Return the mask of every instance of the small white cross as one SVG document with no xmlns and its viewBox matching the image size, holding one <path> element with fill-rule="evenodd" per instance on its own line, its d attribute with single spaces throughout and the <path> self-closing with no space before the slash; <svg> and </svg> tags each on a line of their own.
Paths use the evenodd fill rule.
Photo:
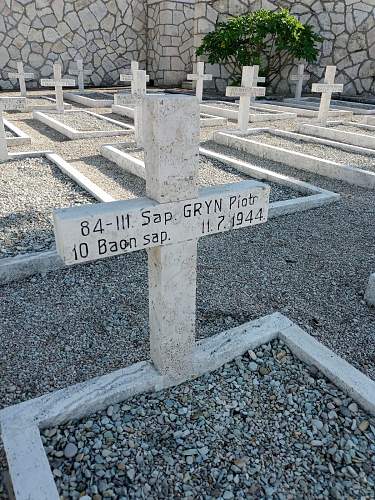
<svg viewBox="0 0 375 500">
<path fill-rule="evenodd" d="M 253 87 L 257 87 L 258 85 L 258 83 L 265 83 L 266 79 L 265 77 L 260 77 L 259 74 L 259 65 L 254 65 L 254 75 L 252 85 Z M 250 107 L 252 104 L 252 97 L 250 97 Z"/>
<path fill-rule="evenodd" d="M 142 70 L 136 70 L 134 73 L 134 91 L 133 96 L 135 99 L 135 110 L 134 114 L 135 136 L 136 142 L 139 147 L 143 146 L 143 134 L 142 111 L 142 102 L 146 95 L 146 84 L 147 78 L 146 71 Z"/>
<path fill-rule="evenodd" d="M 84 70 L 83 65 L 83 61 L 79 58 L 76 62 L 77 69 L 75 70 L 71 70 L 69 74 L 76 75 L 77 75 L 78 79 L 78 87 L 80 91 L 84 91 L 84 84 L 85 76 L 88 76 L 92 74 L 92 70 Z"/>
<path fill-rule="evenodd" d="M 231 97 L 239 97 L 240 99 L 238 115 L 238 124 L 241 131 L 245 131 L 248 129 L 249 115 L 250 97 L 255 96 L 265 96 L 266 89 L 263 87 L 257 87 L 253 86 L 255 71 L 254 66 L 244 66 L 242 72 L 242 77 L 241 86 L 239 87 L 228 86 L 226 89 L 226 96 Z"/>
<path fill-rule="evenodd" d="M 56 104 L 56 108 L 57 112 L 64 113 L 63 91 L 63 87 L 69 87 L 67 86 L 73 87 L 77 85 L 74 79 L 62 79 L 62 72 L 60 64 L 57 63 L 53 65 L 53 71 L 54 79 L 41 79 L 40 83 L 42 87 L 43 86 L 55 86 Z"/>
<path fill-rule="evenodd" d="M 0 97 L 0 162 L 8 160 L 8 152 L 4 125 L 3 118 L 3 111 L 12 111 L 17 110 L 24 111 L 26 108 L 26 102 L 25 97 Z"/>
<path fill-rule="evenodd" d="M 149 95 L 142 102 L 146 180 L 146 198 L 119 201 L 55 210 L 54 215 L 55 232 L 57 251 L 66 264 L 78 264 L 145 249 L 148 254 L 149 322 L 150 353 L 153 363 L 159 372 L 176 380 L 185 379 L 194 373 L 195 326 L 196 320 L 196 290 L 197 244 L 200 237 L 252 226 L 266 222 L 268 214 L 269 186 L 255 181 L 246 181 L 198 189 L 200 112 L 198 100 L 191 96 L 171 96 Z"/>
<path fill-rule="evenodd" d="M 212 79 L 212 74 L 205 74 L 204 71 L 204 66 L 205 66 L 204 62 L 197 62 L 196 65 L 196 73 L 194 74 L 188 74 L 187 76 L 187 80 L 194 81 L 196 81 L 196 95 L 200 103 L 203 99 L 203 89 L 204 81 L 211 81 Z"/>
<path fill-rule="evenodd" d="M 8 76 L 11 79 L 19 79 L 20 93 L 22 97 L 26 97 L 27 94 L 26 89 L 26 84 L 25 80 L 34 78 L 34 73 L 25 73 L 24 71 L 23 62 L 17 62 L 17 73 L 9 73 Z"/>
<path fill-rule="evenodd" d="M 131 61 L 131 74 L 120 74 L 120 81 L 127 82 L 131 82 L 131 93 L 134 94 L 135 90 L 135 86 L 134 82 L 135 78 L 135 72 L 139 70 L 139 65 L 138 61 Z M 149 82 L 149 75 L 146 74 L 146 82 Z"/>
<path fill-rule="evenodd" d="M 295 97 L 297 99 L 301 99 L 304 81 L 308 81 L 310 77 L 308 74 L 304 74 L 304 68 L 305 68 L 304 64 L 299 64 L 298 67 L 298 71 L 296 75 L 291 75 L 290 80 L 294 82 L 296 82 Z"/>
<path fill-rule="evenodd" d="M 312 86 L 312 92 L 322 93 L 319 110 L 318 120 L 322 125 L 326 126 L 327 124 L 329 114 L 330 104 L 332 96 L 332 93 L 339 92 L 343 92 L 343 84 L 335 84 L 334 82 L 335 80 L 336 66 L 327 66 L 326 69 L 324 82 L 323 84 L 315 83 Z"/>
</svg>

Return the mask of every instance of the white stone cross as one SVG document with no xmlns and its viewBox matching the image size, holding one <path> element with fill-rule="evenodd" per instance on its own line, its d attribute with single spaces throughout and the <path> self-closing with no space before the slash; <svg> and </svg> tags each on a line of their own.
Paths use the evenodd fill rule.
<svg viewBox="0 0 375 500">
<path fill-rule="evenodd" d="M 148 250 L 149 312 L 150 350 L 153 363 L 161 373 L 179 379 L 192 373 L 195 343 L 197 242 L 200 237 L 267 222 L 269 187 L 256 181 L 246 181 L 198 189 L 200 112 L 197 97 L 176 95 L 172 96 L 148 95 L 142 102 L 146 179 L 146 198 L 118 201 L 56 210 L 54 214 L 55 234 L 58 253 L 66 264 L 82 263 L 144 249 Z"/>
<path fill-rule="evenodd" d="M 135 72 L 139 70 L 139 65 L 138 61 L 131 61 L 131 74 L 120 74 L 120 81 L 126 82 L 130 82 L 131 84 L 131 93 L 134 94 L 135 90 Z M 149 82 L 149 75 L 146 74 L 146 82 Z"/>
<path fill-rule="evenodd" d="M 305 68 L 304 64 L 299 64 L 297 74 L 292 74 L 290 78 L 291 81 L 295 82 L 296 86 L 295 93 L 295 98 L 297 99 L 301 99 L 304 81 L 305 81 L 309 80 L 310 76 L 309 75 L 304 73 Z"/>
<path fill-rule="evenodd" d="M 253 86 L 255 71 L 255 66 L 244 66 L 242 72 L 242 77 L 241 86 L 239 87 L 228 86 L 226 89 L 226 96 L 233 97 L 239 97 L 240 99 L 238 115 L 238 124 L 241 131 L 245 131 L 248 129 L 249 115 L 250 97 L 255 96 L 264 96 L 266 88 Z"/>
<path fill-rule="evenodd" d="M 4 123 L 3 118 L 3 111 L 12 111 L 17 110 L 24 111 L 26 108 L 26 102 L 25 97 L 0 97 L 0 162 L 8 160 L 8 152 L 6 138 Z"/>
<path fill-rule="evenodd" d="M 137 144 L 139 147 L 143 146 L 143 135 L 142 112 L 142 103 L 146 95 L 146 86 L 147 76 L 145 70 L 136 70 L 134 73 L 134 92 L 132 96 L 135 100 L 134 124 L 135 128 L 135 137 Z"/>
<path fill-rule="evenodd" d="M 76 75 L 77 75 L 78 85 L 78 87 L 80 91 L 84 91 L 84 83 L 85 77 L 91 75 L 93 71 L 89 70 L 84 70 L 83 65 L 83 61 L 79 58 L 76 62 L 77 69 L 75 70 L 71 70 L 69 74 Z"/>
<path fill-rule="evenodd" d="M 259 74 L 259 65 L 254 65 L 254 74 L 253 78 L 252 87 L 257 87 L 258 85 L 258 83 L 265 83 L 266 79 L 265 77 L 260 77 Z M 250 107 L 252 104 L 252 99 L 250 96 L 250 102 L 249 100 Z"/>
<path fill-rule="evenodd" d="M 11 79 L 19 79 L 20 93 L 22 97 L 26 97 L 27 94 L 26 89 L 26 79 L 30 79 L 34 78 L 34 73 L 25 73 L 24 70 L 23 62 L 17 62 L 17 73 L 9 73 L 8 76 Z"/>
<path fill-rule="evenodd" d="M 204 71 L 204 66 L 205 66 L 204 62 L 197 62 L 196 65 L 196 73 L 194 74 L 188 74 L 187 76 L 187 80 L 194 81 L 196 81 L 196 95 L 198 99 L 199 102 L 202 102 L 203 98 L 203 89 L 204 81 L 211 81 L 212 79 L 212 74 L 205 74 Z"/>
<path fill-rule="evenodd" d="M 64 113 L 63 91 L 63 87 L 67 87 L 69 86 L 73 87 L 77 84 L 74 79 L 62 79 L 61 65 L 57 63 L 53 65 L 53 71 L 54 79 L 41 79 L 40 84 L 43 86 L 55 86 L 56 102 L 56 108 L 57 112 Z"/>
<path fill-rule="evenodd" d="M 336 66 L 327 66 L 326 69 L 324 82 L 323 84 L 315 83 L 312 86 L 312 92 L 322 93 L 319 110 L 318 120 L 322 125 L 326 126 L 327 124 L 329 114 L 330 104 L 332 96 L 332 93 L 339 92 L 343 92 L 343 84 L 334 84 L 336 70 Z"/>
</svg>

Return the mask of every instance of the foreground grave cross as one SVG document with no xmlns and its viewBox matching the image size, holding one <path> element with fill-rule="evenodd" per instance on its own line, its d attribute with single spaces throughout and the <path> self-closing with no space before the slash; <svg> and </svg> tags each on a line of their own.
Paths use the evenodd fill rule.
<svg viewBox="0 0 375 500">
<path fill-rule="evenodd" d="M 135 91 L 135 72 L 139 70 L 139 63 L 136 61 L 131 61 L 131 74 L 120 74 L 120 81 L 126 82 L 130 82 L 131 84 L 131 94 L 133 95 Z M 146 74 L 146 82 L 149 82 L 149 75 Z"/>
<path fill-rule="evenodd" d="M 161 373 L 178 379 L 192 373 L 195 342 L 197 242 L 199 237 L 266 222 L 268 214 L 269 187 L 256 181 L 247 181 L 197 190 L 197 178 L 199 163 L 199 104 L 195 96 L 162 96 L 152 95 L 144 97 L 142 105 L 143 137 L 145 154 L 146 186 L 147 198 L 106 203 L 56 210 L 54 216 L 56 243 L 59 254 L 66 264 L 76 264 L 144 249 L 148 250 L 150 347 L 152 361 Z"/>
<path fill-rule="evenodd" d="M 240 99 L 238 117 L 238 124 L 241 131 L 245 131 L 248 129 L 250 98 L 253 96 L 265 96 L 265 87 L 253 87 L 254 77 L 256 71 L 254 66 L 243 66 L 242 75 L 241 87 L 236 87 L 228 86 L 226 89 L 226 96 L 233 97 L 239 97 Z"/>
<path fill-rule="evenodd" d="M 19 79 L 20 93 L 22 97 L 26 97 L 27 96 L 26 87 L 26 79 L 30 79 L 34 78 L 34 73 L 25 73 L 24 71 L 24 67 L 22 62 L 17 62 L 17 73 L 9 73 L 8 76 L 11 79 Z"/>
<path fill-rule="evenodd" d="M 14 98 L 16 97 L 0 97 L 0 162 L 8 160 L 9 156 L 8 155 L 7 143 L 3 118 L 3 110 L 12 111 L 16 110 L 25 111 L 25 97 Z"/>
<path fill-rule="evenodd" d="M 55 86 L 56 102 L 56 108 L 57 112 L 64 113 L 63 91 L 63 87 L 73 87 L 77 84 L 74 79 L 62 79 L 62 74 L 61 65 L 57 63 L 53 65 L 53 71 L 54 79 L 41 79 L 40 83 L 42 87 L 43 86 Z"/>
<path fill-rule="evenodd" d="M 259 74 L 259 65 L 254 65 L 254 71 L 253 78 L 252 87 L 257 87 L 258 85 L 258 83 L 265 83 L 266 79 L 265 77 L 260 77 Z M 251 107 L 252 103 L 252 99 L 250 96 L 250 100 L 249 102 Z"/>
<path fill-rule="evenodd" d="M 304 81 L 306 81 L 310 78 L 308 74 L 304 74 L 304 70 L 305 68 L 304 64 L 299 64 L 298 66 L 298 70 L 296 75 L 291 75 L 290 80 L 294 82 L 295 82 L 296 86 L 295 93 L 295 98 L 297 99 L 301 99 Z"/>
<path fill-rule="evenodd" d="M 212 74 L 205 74 L 204 71 L 204 66 L 205 66 L 204 62 L 197 62 L 196 65 L 196 73 L 194 74 L 188 74 L 187 76 L 187 80 L 194 81 L 196 81 L 196 95 L 200 103 L 203 99 L 203 89 L 204 81 L 211 81 L 212 79 Z"/>
<path fill-rule="evenodd" d="M 326 126 L 327 124 L 329 114 L 330 104 L 332 96 L 332 93 L 339 92 L 343 92 L 343 84 L 334 84 L 336 70 L 336 66 L 327 66 L 326 69 L 324 83 L 322 84 L 314 83 L 312 86 L 312 92 L 322 93 L 319 110 L 318 120 L 322 125 Z"/>
<path fill-rule="evenodd" d="M 78 85 L 78 87 L 80 91 L 84 91 L 84 83 L 85 77 L 91 75 L 92 71 L 88 70 L 84 70 L 83 65 L 83 61 L 79 58 L 76 62 L 77 69 L 75 70 L 70 71 L 70 74 L 75 75 L 77 75 Z"/>
</svg>

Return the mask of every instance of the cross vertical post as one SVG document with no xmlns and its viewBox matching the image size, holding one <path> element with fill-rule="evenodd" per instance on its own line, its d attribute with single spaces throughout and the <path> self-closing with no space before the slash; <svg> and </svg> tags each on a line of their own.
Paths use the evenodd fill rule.
<svg viewBox="0 0 375 500">
<path fill-rule="evenodd" d="M 0 107 L 0 161 L 4 161 L 8 159 L 8 152 L 4 125 L 3 116 L 3 110 L 1 104 Z"/>
<path fill-rule="evenodd" d="M 257 87 L 258 85 L 258 83 L 265 83 L 266 80 L 265 77 L 260 77 L 259 74 L 259 65 L 254 65 L 254 75 L 252 85 L 253 87 Z M 250 97 L 249 105 L 252 106 L 252 97 Z"/>
<path fill-rule="evenodd" d="M 8 77 L 12 79 L 19 79 L 20 93 L 22 97 L 26 97 L 27 96 L 26 85 L 26 79 L 30 79 L 34 78 L 34 73 L 25 73 L 24 70 L 23 62 L 17 62 L 17 73 L 10 73 L 9 72 Z"/>
<path fill-rule="evenodd" d="M 312 86 L 312 92 L 322 93 L 320 104 L 318 117 L 318 121 L 324 126 L 328 125 L 327 124 L 329 113 L 331 99 L 334 92 L 343 92 L 343 84 L 334 84 L 336 70 L 336 66 L 327 66 L 325 74 L 324 83 L 320 84 L 314 83 Z"/>
<path fill-rule="evenodd" d="M 195 342 L 196 276 L 197 246 L 197 238 L 173 245 L 162 246 L 148 250 L 150 345 L 152 361 L 162 374 L 173 373 L 183 373 L 191 371 L 192 353 Z M 196 180 L 199 164 L 199 105 L 196 99 L 191 98 L 167 100 L 155 97 L 143 101 L 143 136 L 145 152 L 146 184 L 147 195 L 161 203 L 195 198 L 199 195 Z"/>
<path fill-rule="evenodd" d="M 296 82 L 295 97 L 297 99 L 301 99 L 302 95 L 303 85 L 304 81 L 310 80 L 309 79 L 309 75 L 305 74 L 304 73 L 304 68 L 305 68 L 304 64 L 299 64 L 298 66 L 298 70 L 296 75 L 291 75 L 290 80 L 294 82 Z"/>
<path fill-rule="evenodd" d="M 249 110 L 251 96 L 265 96 L 265 87 L 255 87 L 253 86 L 255 70 L 255 66 L 244 66 L 242 72 L 242 79 L 240 87 L 234 87 L 228 86 L 226 89 L 226 96 L 233 97 L 239 97 L 240 99 L 238 115 L 238 123 L 239 129 L 245 133 L 248 128 L 249 117 L 250 109 Z"/>
<path fill-rule="evenodd" d="M 76 62 L 77 70 L 74 70 L 70 72 L 70 74 L 77 75 L 78 85 L 78 87 L 80 91 L 84 91 L 84 82 L 86 74 L 88 76 L 92 74 L 92 71 L 88 70 L 84 70 L 83 65 L 83 60 L 79 58 Z"/>
<path fill-rule="evenodd" d="M 142 112 L 142 104 L 143 100 L 146 95 L 146 70 L 136 70 L 134 73 L 134 87 L 135 107 L 134 118 L 135 134 L 135 138 L 138 146 L 143 146 L 143 135 Z"/>
<path fill-rule="evenodd" d="M 203 89 L 204 81 L 211 81 L 212 79 L 212 75 L 210 74 L 206 74 L 204 73 L 204 69 L 205 63 L 203 62 L 197 62 L 196 65 L 196 74 L 188 74 L 187 76 L 187 80 L 194 81 L 196 82 L 196 95 L 198 99 L 199 102 L 202 102 L 203 98 Z"/>
<path fill-rule="evenodd" d="M 61 65 L 56 62 L 53 66 L 53 71 L 54 79 L 42 79 L 40 82 L 42 86 L 55 86 L 56 104 L 56 108 L 57 112 L 62 113 L 64 112 L 63 91 L 63 87 L 69 86 L 74 87 L 76 83 L 74 79 L 62 79 L 62 72 Z"/>
<path fill-rule="evenodd" d="M 3 111 L 7 109 L 9 111 L 16 110 L 24 111 L 26 106 L 26 101 L 25 97 L 0 97 L 0 162 L 5 161 L 9 158 L 7 146 L 5 130 L 3 118 Z"/>
</svg>

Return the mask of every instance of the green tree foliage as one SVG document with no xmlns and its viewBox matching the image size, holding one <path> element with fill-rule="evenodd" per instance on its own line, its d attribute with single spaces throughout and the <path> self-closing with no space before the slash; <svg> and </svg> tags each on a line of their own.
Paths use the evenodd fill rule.
<svg viewBox="0 0 375 500">
<path fill-rule="evenodd" d="M 251 13 L 231 18 L 227 21 L 222 23 L 217 23 L 215 31 L 209 33 L 204 37 L 201 45 L 197 50 L 197 56 L 203 55 L 208 57 L 208 62 L 212 64 L 217 63 L 222 63 L 232 76 L 233 83 L 239 83 L 241 76 L 242 66 L 255 65 L 260 65 L 260 74 L 266 76 L 266 84 L 271 84 L 285 65 L 292 63 L 294 59 L 305 60 L 308 64 L 316 61 L 319 51 L 316 45 L 323 40 L 313 29 L 310 25 L 302 23 L 286 9 L 274 11 L 262 9 Z"/>
</svg>

